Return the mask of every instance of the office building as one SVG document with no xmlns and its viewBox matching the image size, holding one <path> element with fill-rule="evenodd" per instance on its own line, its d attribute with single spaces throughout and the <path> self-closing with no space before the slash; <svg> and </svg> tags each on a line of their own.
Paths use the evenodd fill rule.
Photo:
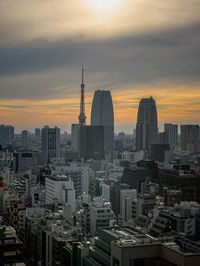
<svg viewBox="0 0 200 266">
<path fill-rule="evenodd" d="M 99 90 L 95 91 L 92 105 L 91 116 L 91 125 L 94 126 L 104 126 L 104 148 L 105 152 L 108 151 L 112 151 L 114 148 L 114 115 L 112 99 L 110 91 L 106 90 Z"/>
<path fill-rule="evenodd" d="M 89 159 L 103 160 L 104 158 L 104 127 L 102 126 L 81 126 L 80 129 L 80 156 L 86 160 Z"/>
<path fill-rule="evenodd" d="M 142 98 L 139 104 L 137 119 L 136 132 L 136 149 L 137 151 L 141 150 L 145 150 L 150 151 L 151 147 L 151 144 L 155 144 L 158 143 L 158 126 L 157 111 L 156 104 L 155 100 L 152 97 L 148 98 Z"/>
<path fill-rule="evenodd" d="M 7 146 L 12 144 L 14 137 L 14 127 L 9 125 L 0 125 L 0 146 L 3 148 L 7 147 Z"/>
<path fill-rule="evenodd" d="M 27 149 L 28 147 L 28 131 L 27 130 L 23 130 L 21 133 L 21 135 L 22 145 L 23 149 Z"/>
<path fill-rule="evenodd" d="M 168 145 L 173 146 L 177 144 L 178 142 L 178 125 L 169 123 L 165 123 L 164 125 L 164 129 L 166 141 L 165 144 L 170 144 Z"/>
<path fill-rule="evenodd" d="M 46 202 L 46 203 L 51 204 L 56 203 L 54 202 L 60 203 L 67 204 L 71 206 L 71 210 L 74 210 L 75 208 L 75 194 L 74 185 L 71 179 L 63 175 L 64 176 L 60 176 L 56 175 L 58 176 L 51 176 L 47 178 L 46 178 L 45 182 Z"/>
<path fill-rule="evenodd" d="M 194 153 L 199 152 L 199 125 L 181 125 L 181 150 L 183 151 L 187 151 L 191 153 Z"/>
<path fill-rule="evenodd" d="M 54 128 L 44 127 L 42 130 L 42 158 L 44 163 L 49 163 L 52 158 L 59 158 L 60 156 L 60 129 L 56 127 Z"/>
<path fill-rule="evenodd" d="M 81 152 L 80 151 L 80 129 L 81 125 L 79 124 L 72 124 L 71 129 L 71 147 L 73 151 Z"/>
<path fill-rule="evenodd" d="M 41 132 L 40 128 L 35 128 L 35 136 L 36 138 L 40 138 L 41 134 Z"/>
</svg>

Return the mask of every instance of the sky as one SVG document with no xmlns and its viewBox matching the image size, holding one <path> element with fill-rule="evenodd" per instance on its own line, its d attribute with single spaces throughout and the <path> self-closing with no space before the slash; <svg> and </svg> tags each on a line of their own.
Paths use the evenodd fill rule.
<svg viewBox="0 0 200 266">
<path fill-rule="evenodd" d="M 167 1 L 153 0 L 22 0 L 0 0 L 0 124 L 10 124 L 15 126 L 17 132 L 26 129 L 33 131 L 35 127 L 42 127 L 46 125 L 59 127 L 63 130 L 70 132 L 71 124 L 78 122 L 80 99 L 81 67 L 83 63 L 85 70 L 85 96 L 87 124 L 90 124 L 90 114 L 93 95 L 95 90 L 102 89 L 107 89 L 111 91 L 114 106 L 115 120 L 115 132 L 123 131 L 128 133 L 132 132 L 137 120 L 137 108 L 141 98 L 153 96 L 156 101 L 158 113 L 159 124 L 161 131 L 164 122 L 169 122 L 181 124 L 200 124 L 200 0 L 171 0 Z"/>
</svg>

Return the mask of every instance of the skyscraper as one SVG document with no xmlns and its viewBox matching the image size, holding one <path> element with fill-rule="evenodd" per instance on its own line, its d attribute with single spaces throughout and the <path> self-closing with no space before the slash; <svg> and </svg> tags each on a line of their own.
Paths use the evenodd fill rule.
<svg viewBox="0 0 200 266">
<path fill-rule="evenodd" d="M 158 126 L 157 111 L 156 104 L 155 100 L 151 97 L 149 98 L 145 98 L 141 99 L 139 105 L 137 118 L 136 133 L 136 148 L 138 151 L 141 150 L 145 150 L 150 151 L 151 147 L 151 144 L 156 144 L 158 141 Z"/>
<path fill-rule="evenodd" d="M 95 91 L 92 105 L 91 116 L 91 125 L 104 126 L 104 150 L 107 151 L 112 151 L 114 146 L 114 115 L 112 99 L 111 94 L 109 90 L 99 90 Z"/>
<path fill-rule="evenodd" d="M 181 125 L 181 150 L 183 151 L 187 151 L 189 152 L 194 153 L 199 151 L 199 125 Z"/>
<path fill-rule="evenodd" d="M 60 156 L 60 129 L 56 127 L 54 128 L 50 128 L 46 126 L 42 130 L 42 158 L 44 163 L 49 163 L 52 158 L 59 158 Z"/>
<path fill-rule="evenodd" d="M 103 160 L 104 158 L 104 127 L 102 126 L 86 126 L 86 125 L 80 127 L 80 156 L 86 160 L 89 159 Z"/>
<path fill-rule="evenodd" d="M 14 137 L 14 127 L 9 125 L 0 125 L 0 144 L 4 149 L 7 145 L 11 145 L 13 141 Z"/>
<path fill-rule="evenodd" d="M 21 135 L 22 145 L 23 149 L 27 149 L 28 147 L 28 131 L 27 130 L 23 130 L 21 133 Z"/>
<path fill-rule="evenodd" d="M 165 123 L 164 125 L 164 129 L 166 140 L 166 144 L 170 144 L 172 146 L 177 144 L 178 140 L 178 125 L 169 123 Z"/>
</svg>

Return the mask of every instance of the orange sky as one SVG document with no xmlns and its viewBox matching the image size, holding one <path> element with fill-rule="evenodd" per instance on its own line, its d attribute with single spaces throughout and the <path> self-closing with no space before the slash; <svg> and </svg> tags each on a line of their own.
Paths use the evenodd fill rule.
<svg viewBox="0 0 200 266">
<path fill-rule="evenodd" d="M 131 132 L 136 123 L 138 103 L 141 98 L 151 96 L 155 98 L 157 104 L 159 123 L 162 127 L 163 122 L 184 123 L 199 123 L 200 111 L 200 39 L 199 35 L 200 21 L 200 0 L 177 0 L 171 1 L 149 0 L 86 0 L 44 0 L 21 0 L 15 1 L 7 0 L 0 3 L 0 124 L 13 124 L 18 132 L 25 128 L 31 130 L 37 127 L 41 127 L 47 124 L 51 126 L 57 125 L 63 130 L 70 131 L 71 123 L 76 123 L 79 112 L 80 86 L 80 68 L 83 63 L 86 69 L 86 107 L 87 123 L 89 124 L 92 99 L 94 90 L 99 89 L 107 89 L 111 90 L 114 105 L 116 133 L 120 131 Z"/>
</svg>

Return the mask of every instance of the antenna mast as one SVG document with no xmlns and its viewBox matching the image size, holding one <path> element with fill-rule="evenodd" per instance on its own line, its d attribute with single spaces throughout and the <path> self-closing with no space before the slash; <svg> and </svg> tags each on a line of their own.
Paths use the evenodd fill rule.
<svg viewBox="0 0 200 266">
<path fill-rule="evenodd" d="M 82 65 L 82 77 L 81 90 L 81 94 L 80 109 L 80 114 L 78 118 L 79 120 L 79 124 L 81 125 L 85 125 L 86 123 L 85 109 L 84 94 L 84 87 L 85 89 L 84 80 L 84 69 Z"/>
</svg>

